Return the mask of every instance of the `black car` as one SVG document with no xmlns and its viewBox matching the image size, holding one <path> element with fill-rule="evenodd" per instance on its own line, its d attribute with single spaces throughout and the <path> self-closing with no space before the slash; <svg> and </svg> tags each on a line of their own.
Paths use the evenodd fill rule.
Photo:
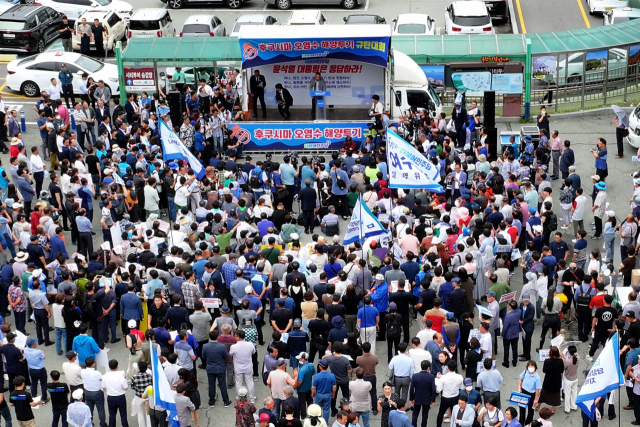
<svg viewBox="0 0 640 427">
<path fill-rule="evenodd" d="M 507 1 L 505 0 L 484 0 L 489 12 L 489 14 L 492 19 L 504 22 L 508 22 L 509 18 L 509 14 L 508 10 Z"/>
<path fill-rule="evenodd" d="M 9 9 L 0 15 L 0 50 L 10 52 L 16 52 L 39 53 L 44 52 L 46 45 L 59 36 L 59 28 L 62 21 L 62 16 L 56 11 L 48 6 L 20 4 Z"/>
</svg>

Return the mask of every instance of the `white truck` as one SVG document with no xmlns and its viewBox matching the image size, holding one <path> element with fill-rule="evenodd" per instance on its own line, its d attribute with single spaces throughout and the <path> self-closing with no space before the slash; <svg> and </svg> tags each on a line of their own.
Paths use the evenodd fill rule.
<svg viewBox="0 0 640 427">
<path fill-rule="evenodd" d="M 258 66 L 252 69 L 243 62 L 242 76 L 244 89 L 248 92 L 250 79 L 256 68 L 266 77 L 265 99 L 269 105 L 274 105 L 275 90 L 274 85 L 280 81 L 291 93 L 294 100 L 294 107 L 311 105 L 308 84 L 316 71 L 320 71 L 327 83 L 327 90 L 331 92 L 331 96 L 324 98 L 329 108 L 348 111 L 353 115 L 354 109 L 367 111 L 371 105 L 371 95 L 378 94 L 391 120 L 395 121 L 412 107 L 427 109 L 434 118 L 442 112 L 442 103 L 421 68 L 407 55 L 391 48 L 391 28 L 386 25 L 361 25 L 355 26 L 333 25 L 316 25 L 306 27 L 302 37 L 298 27 L 292 26 L 255 27 L 251 26 L 242 27 L 238 36 L 240 41 L 257 40 L 268 50 L 288 43 L 294 46 L 302 39 L 313 42 L 351 40 L 360 40 L 388 38 L 386 67 L 371 64 L 364 61 L 358 62 L 358 56 L 354 54 L 353 59 L 344 54 L 338 59 L 329 55 L 323 57 L 323 52 L 307 54 L 303 52 L 293 61 L 286 57 L 288 52 L 284 52 L 277 63 Z M 249 97 L 244 96 L 242 105 L 244 112 L 249 110 Z M 347 85 L 343 76 L 350 76 Z M 361 74 L 346 74 L 347 70 Z"/>
</svg>

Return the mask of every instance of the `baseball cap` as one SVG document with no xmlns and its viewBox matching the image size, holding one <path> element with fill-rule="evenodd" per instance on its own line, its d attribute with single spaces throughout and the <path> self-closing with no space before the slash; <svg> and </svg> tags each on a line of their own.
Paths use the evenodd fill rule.
<svg viewBox="0 0 640 427">
<path fill-rule="evenodd" d="M 73 351 L 69 351 L 66 353 L 66 357 L 70 360 L 77 356 L 77 353 Z"/>
<path fill-rule="evenodd" d="M 300 354 L 296 356 L 296 359 L 300 360 L 301 359 L 308 360 L 308 353 L 304 352 L 301 352 Z"/>
<path fill-rule="evenodd" d="M 321 359 L 318 361 L 318 365 L 325 367 L 329 366 L 328 365 L 328 361 L 325 359 Z"/>
<path fill-rule="evenodd" d="M 381 274 L 376 274 L 375 279 L 377 281 L 384 281 L 385 279 L 383 275 Z"/>
<path fill-rule="evenodd" d="M 530 301 L 530 295 L 525 293 L 525 294 L 522 295 L 521 298 L 523 301 Z"/>
<path fill-rule="evenodd" d="M 391 302 L 389 305 L 389 310 L 397 310 L 397 304 L 395 302 Z"/>
<path fill-rule="evenodd" d="M 473 382 L 471 378 L 465 378 L 464 381 L 464 385 L 466 386 L 470 386 L 474 383 Z"/>
<path fill-rule="evenodd" d="M 249 285 L 245 287 L 245 293 L 247 294 L 251 294 L 253 293 L 253 289 L 252 286 Z"/>
<path fill-rule="evenodd" d="M 269 422 L 270 420 L 270 416 L 266 413 L 262 413 L 261 415 L 260 413 L 259 421 L 262 422 Z"/>
<path fill-rule="evenodd" d="M 496 293 L 492 291 L 489 291 L 486 296 L 488 297 L 492 297 L 494 298 L 496 297 Z"/>
<path fill-rule="evenodd" d="M 277 366 L 285 366 L 287 363 L 285 359 L 283 358 L 279 358 L 277 361 Z"/>
</svg>

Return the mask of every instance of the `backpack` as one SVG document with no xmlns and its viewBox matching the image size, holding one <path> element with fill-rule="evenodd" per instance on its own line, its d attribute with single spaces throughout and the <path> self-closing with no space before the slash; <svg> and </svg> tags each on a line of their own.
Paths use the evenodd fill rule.
<svg viewBox="0 0 640 427">
<path fill-rule="evenodd" d="M 389 316 L 387 324 L 387 338 L 395 338 L 400 336 L 401 332 L 400 316 L 396 314 L 393 314 Z"/>
<path fill-rule="evenodd" d="M 558 227 L 558 219 L 556 214 L 555 213 L 551 213 L 549 219 L 549 230 L 552 231 L 556 231 Z"/>
<path fill-rule="evenodd" d="M 590 313 L 591 309 L 589 306 L 592 296 L 591 294 L 582 292 L 582 284 L 579 288 L 580 292 L 576 298 L 576 311 L 580 313 Z"/>
<path fill-rule="evenodd" d="M 252 173 L 250 179 L 250 184 L 251 188 L 256 189 L 257 189 L 261 188 L 262 184 L 261 176 L 262 172 L 260 169 L 261 168 L 257 168 L 252 171 Z"/>
<path fill-rule="evenodd" d="M 83 316 L 86 320 L 95 321 L 96 319 L 96 315 L 94 307 L 94 295 L 96 294 L 90 295 L 92 296 L 87 295 L 83 304 L 81 307 L 81 309 Z"/>
</svg>

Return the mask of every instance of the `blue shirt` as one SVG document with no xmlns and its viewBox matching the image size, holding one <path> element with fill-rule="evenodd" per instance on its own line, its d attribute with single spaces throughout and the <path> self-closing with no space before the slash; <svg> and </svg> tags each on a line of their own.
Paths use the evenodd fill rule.
<svg viewBox="0 0 640 427">
<path fill-rule="evenodd" d="M 332 387 L 337 385 L 334 374 L 326 371 L 322 372 L 322 371 L 314 376 L 312 382 L 312 386 L 316 388 L 316 394 L 328 394 L 332 393 Z"/>
<path fill-rule="evenodd" d="M 35 348 L 24 347 L 24 355 L 28 363 L 30 369 L 43 369 L 44 365 L 43 360 L 44 362 L 45 357 L 44 353 L 40 350 Z"/>
<path fill-rule="evenodd" d="M 349 180 L 349 178 L 346 172 L 340 169 L 341 170 L 337 170 L 331 171 L 332 185 L 331 193 L 335 195 L 347 195 L 347 187 L 346 185 Z M 342 179 L 345 183 L 345 189 L 340 189 L 337 184 L 338 178 Z"/>
<path fill-rule="evenodd" d="M 381 162 L 377 164 L 377 166 L 378 168 L 383 175 L 382 179 L 386 181 L 387 179 L 387 166 L 386 162 Z"/>
<path fill-rule="evenodd" d="M 438 292 L 439 296 L 442 300 L 442 308 L 446 310 L 447 308 L 448 298 L 449 294 L 453 291 L 453 286 L 451 282 L 444 282 L 440 287 Z"/>
<path fill-rule="evenodd" d="M 378 311 L 375 307 L 369 306 L 364 306 L 358 310 L 357 317 L 360 321 L 360 327 L 363 328 L 369 327 L 376 326 L 376 319 L 379 315 Z"/>
<path fill-rule="evenodd" d="M 530 393 L 535 393 L 537 390 L 542 388 L 541 380 L 539 375 L 536 371 L 532 376 L 527 369 L 520 374 L 519 379 L 523 380 L 522 385 L 522 389 Z"/>
<path fill-rule="evenodd" d="M 374 293 L 371 294 L 372 299 L 376 308 L 377 308 L 379 312 L 386 312 L 388 308 L 388 294 L 389 287 L 385 281 L 383 283 L 375 285 L 374 289 Z"/>
<path fill-rule="evenodd" d="M 296 171 L 290 164 L 285 163 L 280 166 L 280 173 L 282 184 L 287 185 L 294 185 L 295 181 Z"/>
<path fill-rule="evenodd" d="M 69 256 L 66 250 L 65 245 L 62 239 L 55 235 L 53 236 L 52 236 L 50 240 L 51 246 L 51 255 L 54 256 L 58 253 L 62 253 L 66 259 L 69 259 Z"/>
<path fill-rule="evenodd" d="M 391 361 L 389 365 L 389 369 L 393 369 L 395 376 L 402 377 L 413 377 L 413 367 L 414 369 L 413 359 L 407 355 L 403 353 L 394 356 Z"/>
<path fill-rule="evenodd" d="M 48 121 L 46 118 L 38 118 L 37 122 L 37 126 L 40 128 L 45 125 Z M 43 138 L 47 138 L 48 135 L 46 127 L 44 129 L 40 129 L 40 136 Z"/>
<path fill-rule="evenodd" d="M 260 235 L 261 238 L 268 234 L 268 228 L 272 226 L 275 230 L 275 226 L 273 222 L 265 219 L 258 222 L 257 225 Z"/>
<path fill-rule="evenodd" d="M 401 412 L 397 410 L 392 410 L 389 414 L 388 427 L 412 427 L 412 423 L 408 416 L 405 412 Z"/>
<path fill-rule="evenodd" d="M 91 221 L 85 216 L 80 216 L 76 218 L 76 223 L 78 230 L 78 232 L 82 233 L 83 232 L 91 232 L 93 227 Z"/>
<path fill-rule="evenodd" d="M 307 178 L 311 179 L 312 182 L 316 180 L 316 175 L 312 168 L 310 168 L 310 167 L 306 165 L 302 167 L 301 174 L 301 181 L 303 185 Z"/>
<path fill-rule="evenodd" d="M 309 392 L 311 389 L 313 379 L 315 371 L 315 368 L 313 364 L 308 362 L 303 364 L 299 365 L 298 377 L 298 381 L 302 384 L 296 389 L 300 392 Z"/>
</svg>

